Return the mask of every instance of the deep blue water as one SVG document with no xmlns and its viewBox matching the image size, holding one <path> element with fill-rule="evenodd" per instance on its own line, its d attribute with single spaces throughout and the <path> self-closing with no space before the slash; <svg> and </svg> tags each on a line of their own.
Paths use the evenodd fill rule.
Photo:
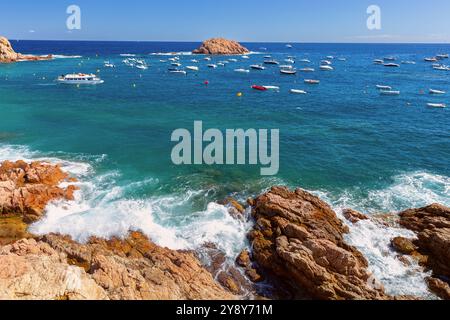
<svg viewBox="0 0 450 320">
<path fill-rule="evenodd" d="M 21 41 L 12 43 L 18 52 L 82 57 L 0 66 L 0 140 L 3 157 L 51 157 L 67 161 L 66 165 L 81 178 L 83 193 L 72 211 L 61 213 L 61 208 L 55 208 L 53 218 L 37 227 L 40 231 L 62 231 L 81 238 L 91 234 L 110 235 L 124 232 L 129 228 L 142 229 L 165 244 L 171 244 L 182 239 L 180 246 L 195 246 L 206 240 L 238 242 L 243 233 L 211 203 L 232 194 L 242 200 L 259 193 L 274 184 L 302 187 L 319 193 L 337 208 L 348 206 L 370 212 L 393 211 L 434 202 L 450 204 L 450 109 L 432 109 L 425 107 L 428 102 L 450 103 L 448 94 L 437 97 L 427 94 L 430 88 L 450 91 L 450 72 L 434 71 L 423 58 L 450 51 L 450 45 L 295 44 L 293 49 L 286 48 L 285 44 L 244 44 L 251 50 L 260 53 L 216 69 L 208 69 L 202 57 L 179 55 L 183 66 L 192 65 L 191 59 L 199 59 L 200 72 L 181 76 L 167 73 L 169 56 L 150 55 L 159 52 L 189 52 L 199 43 Z M 259 175 L 259 167 L 190 166 L 178 167 L 171 163 L 171 132 L 178 128 L 192 129 L 194 120 L 202 120 L 205 128 L 253 128 L 280 129 L 280 172 L 276 177 L 264 178 Z M 282 62 L 288 55 L 297 56 L 297 68 L 314 67 L 317 72 L 293 76 L 281 76 L 276 66 L 242 75 L 232 70 L 261 62 L 268 53 Z M 71 72 L 98 73 L 106 83 L 93 87 L 77 87 L 54 84 L 56 76 Z M 373 65 L 372 60 L 394 55 L 399 60 L 413 60 L 417 63 L 394 69 Z M 147 71 L 124 66 L 120 54 L 136 54 L 150 65 Z M 319 61 L 330 55 L 347 58 L 345 62 L 334 59 L 334 72 L 319 71 Z M 389 85 L 402 92 L 399 97 L 380 96 L 376 84 Z M 255 92 L 250 88 L 252 84 L 281 86 L 281 92 Z M 302 82 L 306 78 L 322 80 L 319 86 L 307 86 Z M 308 95 L 291 95 L 289 89 L 306 89 Z M 116 70 L 102 67 L 105 59 L 117 64 Z M 302 58 L 311 59 L 311 65 L 299 63 Z M 229 57 L 213 57 L 214 63 Z"/>
</svg>

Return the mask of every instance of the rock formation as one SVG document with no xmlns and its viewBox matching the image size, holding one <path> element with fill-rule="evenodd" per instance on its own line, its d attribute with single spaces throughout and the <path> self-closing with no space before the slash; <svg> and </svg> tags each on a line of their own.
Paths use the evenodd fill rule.
<svg viewBox="0 0 450 320">
<path fill-rule="evenodd" d="M 275 187 L 269 192 L 261 196 L 254 201 L 253 215 L 256 221 L 256 226 L 249 236 L 252 243 L 254 260 L 267 272 L 286 282 L 291 288 L 295 298 L 310 297 L 317 299 L 330 299 L 334 300 L 349 299 L 387 299 L 383 289 L 374 281 L 368 270 L 368 263 L 361 253 L 355 248 L 345 243 L 343 236 L 349 229 L 338 219 L 336 213 L 325 203 L 318 198 L 298 188 L 294 193 L 283 187 Z"/>
<path fill-rule="evenodd" d="M 45 60 L 49 60 L 53 58 L 52 55 L 44 56 L 44 57 L 28 55 L 24 55 L 19 53 L 16 53 L 12 47 L 11 44 L 7 38 L 3 37 L 0 36 L 0 63 L 8 63 L 20 61 L 30 61 Z"/>
<path fill-rule="evenodd" d="M 235 55 L 248 54 L 250 51 L 237 42 L 235 41 L 228 40 L 221 38 L 213 38 L 215 39 L 210 39 L 202 43 L 202 45 L 197 49 L 192 52 L 195 54 L 222 55 Z"/>
<path fill-rule="evenodd" d="M 432 270 L 435 278 L 427 279 L 430 289 L 445 299 L 450 299 L 450 281 L 450 208 L 437 204 L 433 204 L 424 208 L 407 210 L 399 214 L 400 218 L 400 225 L 417 233 L 417 239 L 413 240 L 399 238 L 393 239 L 393 246 L 400 252 L 407 255 L 411 255 L 417 259 L 419 263 Z"/>
</svg>

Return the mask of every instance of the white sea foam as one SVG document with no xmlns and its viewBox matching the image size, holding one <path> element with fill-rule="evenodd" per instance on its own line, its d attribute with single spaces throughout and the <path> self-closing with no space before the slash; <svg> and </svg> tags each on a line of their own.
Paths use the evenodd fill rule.
<svg viewBox="0 0 450 320">
<path fill-rule="evenodd" d="M 78 59 L 83 57 L 79 55 L 78 55 L 53 55 L 53 58 L 58 59 Z"/>
</svg>

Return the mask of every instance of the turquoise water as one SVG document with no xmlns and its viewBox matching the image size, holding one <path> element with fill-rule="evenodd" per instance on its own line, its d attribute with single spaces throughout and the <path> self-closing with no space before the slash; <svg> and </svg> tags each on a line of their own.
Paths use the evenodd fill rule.
<svg viewBox="0 0 450 320">
<path fill-rule="evenodd" d="M 210 70 L 200 56 L 180 55 L 182 65 L 196 65 L 189 60 L 199 59 L 200 71 L 183 76 L 167 73 L 169 56 L 150 54 L 161 52 L 188 52 L 199 44 L 189 43 L 22 42 L 12 42 L 18 51 L 37 54 L 54 53 L 65 56 L 50 62 L 23 63 L 0 66 L 0 158 L 45 158 L 64 163 L 65 168 L 80 178 L 81 191 L 74 203 L 49 206 L 47 218 L 33 227 L 38 232 L 59 231 L 83 240 L 92 235 L 108 236 L 125 234 L 129 228 L 142 230 L 159 243 L 174 248 L 197 248 L 207 241 L 214 241 L 231 256 L 246 245 L 245 232 L 250 226 L 229 219 L 224 208 L 213 203 L 230 195 L 242 200 L 260 193 L 274 184 L 303 187 L 322 196 L 338 210 L 347 206 L 367 212 L 389 212 L 436 202 L 450 205 L 450 109 L 432 109 L 425 107 L 428 102 L 450 103 L 448 95 L 433 97 L 428 94 L 429 88 L 450 91 L 450 72 L 434 71 L 422 58 L 450 51 L 449 45 L 380 45 L 298 44 L 289 50 L 282 44 L 246 44 L 255 53 L 247 60 L 237 56 L 238 62 Z M 202 120 L 205 128 L 280 129 L 280 173 L 274 177 L 260 177 L 259 166 L 174 166 L 170 160 L 172 131 L 179 128 L 192 129 L 195 120 Z M 280 76 L 277 66 L 240 75 L 232 70 L 261 62 L 268 53 L 281 62 L 290 55 L 297 56 L 297 68 L 313 67 L 317 72 L 294 76 Z M 98 73 L 106 83 L 88 87 L 57 85 L 53 79 L 70 72 Z M 357 229 L 350 240 L 368 255 L 375 271 L 383 262 L 383 241 L 373 248 L 362 240 L 368 233 L 355 237 L 362 229 Z M 373 65 L 372 60 L 394 55 L 401 60 L 415 60 L 417 65 L 403 65 L 397 69 Z M 124 66 L 120 54 L 136 54 L 150 65 L 147 71 Z M 319 71 L 319 61 L 330 55 L 344 57 L 346 61 L 333 60 L 334 72 Z M 400 97 L 382 97 L 375 88 L 376 84 L 390 85 L 401 91 Z M 250 89 L 252 84 L 281 86 L 280 92 L 257 92 Z M 392 277 L 384 281 L 395 290 L 406 291 Z M 322 80 L 319 86 L 307 86 L 302 82 L 306 78 Z M 289 90 L 294 88 L 308 90 L 308 95 L 291 95 Z M 102 66 L 105 59 L 115 63 L 117 68 L 108 70 Z M 311 64 L 299 63 L 302 58 L 311 59 Z M 213 57 L 213 63 L 227 58 Z M 365 227 L 375 233 L 381 231 Z M 262 47 L 268 50 L 260 53 Z"/>
</svg>

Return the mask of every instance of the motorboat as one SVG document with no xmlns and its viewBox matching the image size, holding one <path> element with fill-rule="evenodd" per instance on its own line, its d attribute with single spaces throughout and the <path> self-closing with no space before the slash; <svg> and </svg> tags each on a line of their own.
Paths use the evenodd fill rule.
<svg viewBox="0 0 450 320">
<path fill-rule="evenodd" d="M 429 90 L 430 94 L 435 94 L 439 95 L 446 94 L 446 92 L 444 91 L 431 89 Z"/>
<path fill-rule="evenodd" d="M 188 73 L 184 70 L 173 69 L 169 69 L 169 73 L 176 74 L 181 74 L 185 75 Z"/>
<path fill-rule="evenodd" d="M 199 71 L 199 67 L 195 66 L 186 66 L 186 69 L 192 71 Z"/>
<path fill-rule="evenodd" d="M 286 63 L 295 64 L 295 60 L 289 58 L 284 60 Z"/>
<path fill-rule="evenodd" d="M 295 89 L 291 89 L 290 92 L 294 94 L 307 94 L 307 92 L 303 90 Z"/>
<path fill-rule="evenodd" d="M 265 59 L 264 64 L 271 65 L 279 65 L 279 62 L 275 60 L 266 60 Z"/>
<path fill-rule="evenodd" d="M 292 69 L 295 68 L 291 65 L 282 65 L 281 64 L 280 69 Z"/>
<path fill-rule="evenodd" d="M 214 69 L 218 67 L 216 64 L 208 64 L 207 67 L 209 68 L 213 68 Z"/>
<path fill-rule="evenodd" d="M 292 49 L 294 47 L 290 44 L 288 44 L 285 46 L 289 49 Z"/>
<path fill-rule="evenodd" d="M 238 60 L 234 58 L 232 58 L 227 60 L 230 62 L 237 62 Z"/>
<path fill-rule="evenodd" d="M 400 91 L 386 90 L 381 90 L 380 93 L 381 95 L 392 96 L 396 96 L 400 95 Z"/>
<path fill-rule="evenodd" d="M 266 88 L 266 90 L 276 91 L 280 91 L 280 87 L 276 86 L 264 86 L 262 87 Z"/>
<path fill-rule="evenodd" d="M 427 103 L 427 106 L 433 108 L 446 108 L 446 104 L 442 103 Z"/>
<path fill-rule="evenodd" d="M 400 65 L 395 63 L 387 63 L 383 65 L 386 67 L 391 67 L 396 68 L 400 67 Z"/>
<path fill-rule="evenodd" d="M 305 79 L 304 82 L 307 84 L 320 84 L 320 80 Z"/>
<path fill-rule="evenodd" d="M 140 63 L 141 64 L 136 64 L 135 67 L 142 70 L 147 70 L 148 68 L 148 66 L 144 64 Z"/>
<path fill-rule="evenodd" d="M 303 68 L 299 70 L 302 72 L 315 72 L 315 69 L 313 68 Z"/>
<path fill-rule="evenodd" d="M 329 60 L 334 60 L 334 56 L 327 56 L 326 59 Z"/>
<path fill-rule="evenodd" d="M 331 66 L 329 65 L 321 65 L 320 68 L 322 71 L 331 71 L 335 69 Z"/>
<path fill-rule="evenodd" d="M 211 61 L 211 58 L 209 57 L 205 57 L 204 60 L 207 61 Z"/>
<path fill-rule="evenodd" d="M 254 84 L 251 88 L 255 90 L 262 91 L 267 91 L 268 89 L 263 86 L 255 85 Z"/>
<path fill-rule="evenodd" d="M 306 63 L 310 63 L 312 62 L 308 59 L 302 59 L 300 60 L 299 61 L 299 62 Z"/>
<path fill-rule="evenodd" d="M 396 58 L 392 56 L 387 56 L 389 57 L 384 57 L 383 60 L 386 61 L 396 61 L 397 59 Z"/>
<path fill-rule="evenodd" d="M 256 70 L 265 70 L 266 68 L 262 65 L 251 65 L 250 68 Z"/>
<path fill-rule="evenodd" d="M 251 70 L 243 69 L 235 69 L 234 71 L 238 73 L 249 73 L 250 71 Z"/>
<path fill-rule="evenodd" d="M 295 75 L 297 74 L 297 70 L 295 69 L 281 69 L 280 72 L 281 74 L 286 75 Z"/>
<path fill-rule="evenodd" d="M 449 54 L 439 54 L 435 57 L 441 60 L 445 59 L 449 59 Z"/>
<path fill-rule="evenodd" d="M 217 65 L 218 66 L 224 67 L 226 65 L 222 62 L 218 62 Z"/>
<path fill-rule="evenodd" d="M 80 73 L 76 74 L 72 74 L 62 75 L 58 77 L 57 82 L 65 84 L 86 85 L 95 85 L 104 83 L 104 80 L 103 80 L 96 75 L 94 74 L 87 74 Z"/>
<path fill-rule="evenodd" d="M 272 59 L 272 56 L 268 55 L 263 57 L 265 58 L 263 59 Z"/>
<path fill-rule="evenodd" d="M 389 91 L 387 90 L 392 90 L 392 87 L 391 86 L 381 85 L 377 85 L 376 88 L 380 90 L 385 90 Z"/>
<path fill-rule="evenodd" d="M 375 64 L 380 65 L 384 64 L 384 61 L 380 59 L 376 59 L 372 62 Z"/>
<path fill-rule="evenodd" d="M 172 63 L 171 64 L 171 65 L 176 67 L 180 67 L 182 64 L 178 62 L 174 62 Z"/>
<path fill-rule="evenodd" d="M 109 61 L 105 61 L 104 63 L 104 67 L 109 68 L 115 68 L 116 66 L 112 63 Z"/>
<path fill-rule="evenodd" d="M 240 58 L 244 59 L 250 59 L 250 57 L 246 55 L 245 55 Z"/>
<path fill-rule="evenodd" d="M 323 65 L 332 65 L 332 62 L 328 60 L 322 60 L 321 63 Z"/>
<path fill-rule="evenodd" d="M 434 70 L 445 71 L 450 71 L 450 67 L 449 66 L 441 65 L 439 66 L 434 66 L 433 68 Z"/>
<path fill-rule="evenodd" d="M 195 59 L 192 59 L 191 62 L 194 63 L 199 63 L 199 61 Z"/>
<path fill-rule="evenodd" d="M 414 65 L 417 63 L 414 61 L 403 61 L 400 63 L 407 65 Z"/>
<path fill-rule="evenodd" d="M 436 62 L 439 60 L 435 57 L 431 57 L 429 58 L 425 58 L 424 61 L 427 62 Z"/>
</svg>

